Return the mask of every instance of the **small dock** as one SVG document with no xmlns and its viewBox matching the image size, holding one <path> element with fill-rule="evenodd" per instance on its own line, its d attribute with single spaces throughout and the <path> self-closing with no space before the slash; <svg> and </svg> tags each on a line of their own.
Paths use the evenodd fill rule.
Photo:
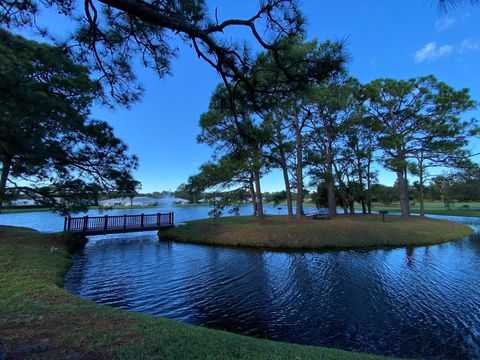
<svg viewBox="0 0 480 360">
<path fill-rule="evenodd" d="M 97 235 L 147 231 L 155 231 L 172 227 L 174 226 L 174 212 L 167 213 L 147 214 L 131 215 L 109 216 L 110 215 L 90 217 L 89 216 L 79 217 L 65 217 L 64 226 L 64 231 L 74 233 L 85 235 Z"/>
</svg>

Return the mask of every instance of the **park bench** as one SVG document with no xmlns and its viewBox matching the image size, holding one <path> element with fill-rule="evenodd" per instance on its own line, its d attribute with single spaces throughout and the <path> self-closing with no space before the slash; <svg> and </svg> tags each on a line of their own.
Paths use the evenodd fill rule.
<svg viewBox="0 0 480 360">
<path fill-rule="evenodd" d="M 330 215 L 328 210 L 320 210 L 306 215 L 306 217 L 307 217 L 313 220 L 323 220 L 330 219 Z"/>
</svg>

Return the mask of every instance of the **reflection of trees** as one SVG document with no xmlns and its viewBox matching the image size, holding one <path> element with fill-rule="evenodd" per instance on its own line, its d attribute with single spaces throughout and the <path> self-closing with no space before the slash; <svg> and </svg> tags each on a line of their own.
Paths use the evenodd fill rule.
<svg viewBox="0 0 480 360">
<path fill-rule="evenodd" d="M 192 271 L 201 272 L 200 276 L 184 277 L 189 282 L 188 289 L 185 294 L 185 302 L 190 308 L 190 322 L 200 325 L 204 325 L 214 328 L 261 337 L 269 337 L 269 325 L 271 321 L 271 313 L 269 312 L 268 279 L 266 274 L 265 263 L 262 253 L 258 251 L 231 249 L 216 247 L 204 247 L 202 256 L 188 264 L 189 267 L 198 265 L 197 269 L 189 269 Z"/>
<path fill-rule="evenodd" d="M 477 272 L 471 265 L 480 262 L 480 234 L 474 234 L 466 241 L 422 248 L 404 248 L 388 250 L 311 253 L 306 254 L 263 252 L 251 250 L 168 243 L 114 243 L 90 247 L 85 250 L 84 263 L 78 270 L 81 281 L 79 292 L 90 292 L 99 288 L 98 299 L 108 299 L 122 306 L 139 308 L 147 303 L 151 308 L 146 311 L 194 323 L 260 337 L 297 342 L 411 357 L 453 354 L 457 357 L 475 354 L 475 344 L 469 342 L 473 331 L 463 325 L 463 321 L 478 327 L 476 316 L 480 291 Z M 136 284 L 130 273 L 142 270 L 144 283 Z M 146 273 L 145 264 L 150 264 L 152 273 Z M 112 284 L 112 290 L 105 284 Z M 150 297 L 141 301 L 142 296 Z"/>
<path fill-rule="evenodd" d="M 137 276 L 142 276 L 142 266 L 149 263 L 156 262 L 157 253 L 154 242 L 144 241 L 145 236 L 137 237 L 128 236 L 115 238 L 110 237 L 99 241 L 97 238 L 95 243 L 85 249 L 76 262 L 76 271 L 75 275 L 76 288 L 72 290 L 97 302 L 108 304 L 112 306 L 132 309 L 132 299 L 136 299 L 143 290 L 142 285 L 136 284 Z"/>
<path fill-rule="evenodd" d="M 413 269 L 415 264 L 414 249 L 413 247 L 406 247 L 405 250 L 406 265 L 408 268 Z"/>
</svg>

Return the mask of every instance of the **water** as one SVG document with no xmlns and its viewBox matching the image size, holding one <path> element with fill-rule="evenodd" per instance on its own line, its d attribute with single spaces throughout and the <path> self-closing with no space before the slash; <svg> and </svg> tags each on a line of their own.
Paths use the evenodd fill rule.
<svg viewBox="0 0 480 360">
<path fill-rule="evenodd" d="M 480 285 L 479 281 L 480 257 L 480 218 L 441 217 L 469 224 L 477 233 L 463 240 L 433 246 L 384 250 L 321 252 L 276 252 L 158 242 L 154 233 L 93 237 L 83 251 L 74 256 L 74 264 L 66 278 L 66 288 L 74 293 L 104 304 L 190 323 L 268 339 L 413 358 L 461 359 L 480 358 Z M 180 221 L 205 215 L 208 209 L 191 207 L 174 209 Z M 30 226 L 38 215 L 44 230 L 53 226 L 48 213 L 31 213 L 23 226 Z M 5 223 L 6 216 L 1 214 L 0 223 Z"/>
<path fill-rule="evenodd" d="M 131 215 L 144 213 L 147 214 L 173 211 L 175 214 L 175 223 L 180 224 L 187 221 L 208 218 L 211 207 L 205 206 L 193 206 L 177 207 L 172 205 L 171 202 L 163 202 L 157 207 L 152 207 L 133 209 L 93 210 L 86 212 L 81 212 L 70 215 L 73 217 L 89 215 L 87 216 L 122 215 L 127 214 Z M 0 214 L 0 225 L 20 226 L 32 228 L 45 232 L 53 232 L 62 231 L 64 224 L 64 216 L 50 212 L 30 212 L 26 213 L 10 213 Z M 286 207 L 282 207 L 279 211 L 277 207 L 269 206 L 265 206 L 265 212 L 270 215 L 279 214 L 286 214 Z M 252 215 L 252 206 L 240 206 L 240 215 Z M 223 212 L 223 216 L 227 216 L 231 215 L 229 212 L 230 208 L 226 208 Z M 314 211 L 314 209 L 306 209 L 306 212 L 310 211 Z"/>
</svg>

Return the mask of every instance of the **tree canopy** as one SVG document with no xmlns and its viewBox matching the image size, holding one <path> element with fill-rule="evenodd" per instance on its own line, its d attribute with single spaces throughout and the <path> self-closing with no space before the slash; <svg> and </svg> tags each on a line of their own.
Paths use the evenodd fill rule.
<svg viewBox="0 0 480 360">
<path fill-rule="evenodd" d="M 51 38 L 64 48 L 68 50 L 75 60 L 89 66 L 93 70 L 100 74 L 99 78 L 108 92 L 104 93 L 104 100 L 111 104 L 118 103 L 126 105 L 139 99 L 142 90 L 137 81 L 133 67 L 134 58 L 131 54 L 140 54 L 141 61 L 145 66 L 155 70 L 161 78 L 170 72 L 169 65 L 171 59 L 178 54 L 177 41 L 181 41 L 193 48 L 199 58 L 211 65 L 221 76 L 231 96 L 236 86 L 229 86 L 241 82 L 248 85 L 250 93 L 257 92 L 245 75 L 251 68 L 253 59 L 249 45 L 240 41 L 232 41 L 227 32 L 233 28 L 244 28 L 248 30 L 250 41 L 273 53 L 274 59 L 287 75 L 291 69 L 281 65 L 282 60 L 278 53 L 278 44 L 282 41 L 303 32 L 304 19 L 301 14 L 296 0 L 265 0 L 260 3 L 258 10 L 251 17 L 244 19 L 228 19 L 220 21 L 221 9 L 215 9 L 214 14 L 209 10 L 204 0 L 171 1 L 165 0 L 134 1 L 128 0 L 5 0 L 0 3 L 0 24 L 10 27 L 30 27 L 42 35 Z M 50 8 L 61 16 L 67 17 L 76 29 L 71 36 L 65 38 L 51 33 L 48 28 L 41 25 L 41 12 Z"/>
<path fill-rule="evenodd" d="M 90 118 L 90 105 L 100 89 L 100 83 L 90 79 L 88 69 L 71 61 L 69 57 L 57 47 L 33 42 L 0 30 L 0 158 L 2 169 L 0 184 L 0 201 L 4 201 L 8 196 L 27 195 L 42 203 L 62 209 L 86 205 L 102 191 L 117 189 L 128 185 L 132 180 L 131 172 L 137 165 L 137 157 L 127 155 L 127 146 L 113 134 L 113 130 L 106 122 Z"/>
</svg>

